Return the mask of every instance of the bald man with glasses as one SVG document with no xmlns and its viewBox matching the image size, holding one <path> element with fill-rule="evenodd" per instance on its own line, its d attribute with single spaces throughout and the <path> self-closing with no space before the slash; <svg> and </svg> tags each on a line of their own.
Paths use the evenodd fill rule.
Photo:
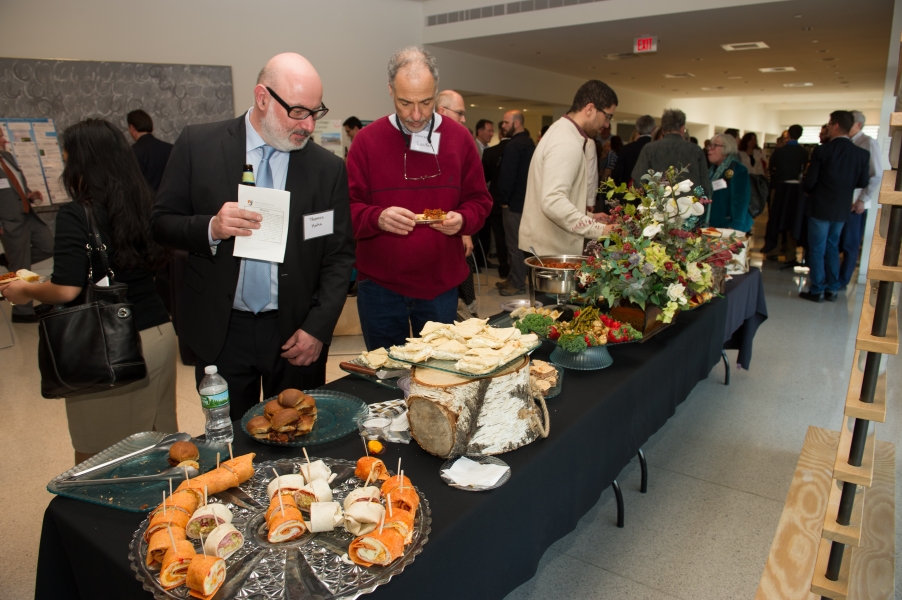
<svg viewBox="0 0 902 600">
<path fill-rule="evenodd" d="M 175 144 L 161 184 L 152 216 L 153 233 L 157 243 L 189 252 L 185 284 L 181 291 L 179 332 L 197 356 L 196 379 L 199 384 L 207 365 L 215 365 L 229 384 L 232 420 L 241 416 L 263 397 L 273 397 L 286 388 L 311 389 L 325 384 L 325 365 L 332 334 L 345 302 L 354 257 L 345 162 L 317 145 L 308 143 L 316 121 L 326 115 L 322 83 L 313 65 L 299 54 L 287 53 L 274 56 L 259 74 L 252 107 L 240 118 L 184 128 Z M 235 238 L 248 236 L 265 223 L 262 214 L 238 208 L 237 195 L 244 165 L 253 166 L 257 186 L 290 192 L 286 253 L 280 263 L 234 257 Z M 316 236 L 305 230 L 305 216 L 328 215 L 333 223 Z"/>
</svg>

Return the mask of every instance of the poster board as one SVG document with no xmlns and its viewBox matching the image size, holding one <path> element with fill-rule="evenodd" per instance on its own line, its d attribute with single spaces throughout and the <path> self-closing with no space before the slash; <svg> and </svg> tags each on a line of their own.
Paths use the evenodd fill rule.
<svg viewBox="0 0 902 600">
<path fill-rule="evenodd" d="M 63 161 L 57 133 L 53 118 L 0 118 L 0 124 L 9 143 L 9 148 L 25 177 L 30 191 L 40 191 L 46 204 L 59 204 L 69 201 L 60 179 L 63 171 Z"/>
<path fill-rule="evenodd" d="M 346 153 L 345 148 L 348 145 L 341 119 L 322 119 L 316 122 L 315 128 L 313 134 L 313 141 L 341 158 L 345 158 Z"/>
</svg>

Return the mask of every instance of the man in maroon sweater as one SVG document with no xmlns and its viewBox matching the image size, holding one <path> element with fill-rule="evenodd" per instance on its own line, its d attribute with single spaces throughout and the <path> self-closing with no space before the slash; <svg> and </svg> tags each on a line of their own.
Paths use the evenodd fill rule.
<svg viewBox="0 0 902 600">
<path fill-rule="evenodd" d="M 478 233 L 492 207 L 477 150 L 467 128 L 434 112 L 438 75 L 434 57 L 420 47 L 408 47 L 398 51 L 389 62 L 389 91 L 395 106 L 395 113 L 376 121 L 359 132 L 347 156 L 352 222 L 357 245 L 358 309 L 367 349 L 403 344 L 412 330 L 417 335 L 427 320 L 453 323 L 457 305 L 457 289 L 469 273 L 461 247 L 461 236 Z M 428 209 L 442 209 L 447 215 L 441 223 L 417 224 L 415 217 Z"/>
</svg>

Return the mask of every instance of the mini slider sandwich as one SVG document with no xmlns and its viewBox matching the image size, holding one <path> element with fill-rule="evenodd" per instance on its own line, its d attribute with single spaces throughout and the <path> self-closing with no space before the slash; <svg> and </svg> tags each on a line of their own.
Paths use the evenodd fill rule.
<svg viewBox="0 0 902 600">
<path fill-rule="evenodd" d="M 272 431 L 270 420 L 263 416 L 256 416 L 249 420 L 246 426 L 247 431 L 256 439 L 269 439 L 270 432 Z"/>
<path fill-rule="evenodd" d="M 170 466 L 175 467 L 186 461 L 193 461 L 196 463 L 200 458 L 198 449 L 195 444 L 185 441 L 181 441 L 173 443 L 169 451 L 168 462 Z"/>
<path fill-rule="evenodd" d="M 315 415 L 317 411 L 314 398 L 298 390 L 289 388 L 280 393 L 278 397 L 278 401 L 281 406 L 295 409 L 300 415 Z"/>
<path fill-rule="evenodd" d="M 281 405 L 277 399 L 268 401 L 264 406 L 264 410 L 263 415 L 268 420 L 272 418 L 274 414 L 285 408 Z"/>
</svg>

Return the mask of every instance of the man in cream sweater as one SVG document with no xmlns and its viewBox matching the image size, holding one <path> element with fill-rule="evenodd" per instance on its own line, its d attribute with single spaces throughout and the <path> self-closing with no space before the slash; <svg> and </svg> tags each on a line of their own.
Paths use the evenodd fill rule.
<svg viewBox="0 0 902 600">
<path fill-rule="evenodd" d="M 603 221 L 608 216 L 603 213 L 591 214 L 586 209 L 593 206 L 598 185 L 597 159 L 594 138 L 612 118 L 618 103 L 617 95 L 609 86 L 599 80 L 589 80 L 578 89 L 569 112 L 551 126 L 536 147 L 530 166 L 525 200 L 519 232 L 519 249 L 528 250 L 532 245 L 539 255 L 581 255 L 586 239 L 597 239 L 606 233 L 607 228 Z"/>
</svg>

